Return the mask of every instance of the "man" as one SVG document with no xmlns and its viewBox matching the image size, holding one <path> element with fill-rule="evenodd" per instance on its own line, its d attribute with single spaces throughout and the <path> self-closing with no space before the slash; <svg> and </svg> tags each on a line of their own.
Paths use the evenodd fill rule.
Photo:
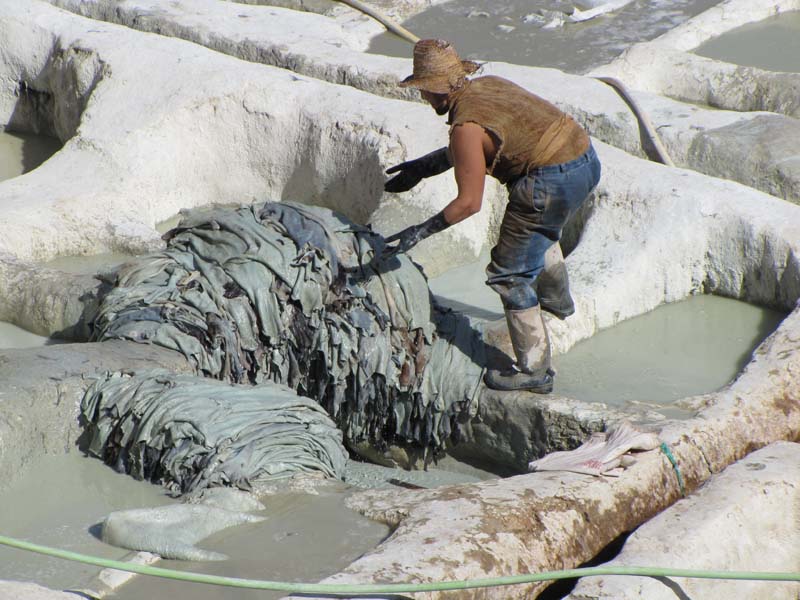
<svg viewBox="0 0 800 600">
<path fill-rule="evenodd" d="M 422 240 L 480 211 L 486 173 L 508 186 L 509 199 L 496 246 L 492 249 L 487 282 L 501 297 L 517 362 L 511 370 L 488 369 L 485 379 L 487 386 L 501 390 L 528 390 L 544 394 L 552 391 L 554 373 L 550 367 L 550 344 L 540 310 L 545 309 L 562 319 L 575 312 L 559 242 L 564 225 L 599 182 L 600 164 L 587 134 L 575 121 L 552 104 L 509 81 L 495 76 L 466 78 L 478 69 L 477 63 L 461 60 L 452 46 L 444 40 L 421 40 L 414 46 L 413 73 L 399 85 L 419 89 L 422 96 L 439 115 L 449 114 L 450 146 L 388 169 L 386 174 L 399 173 L 384 184 L 387 192 L 405 192 L 424 179 L 453 167 L 459 194 L 439 213 L 422 223 L 408 228 L 386 239 L 389 255 L 407 251 Z"/>
</svg>

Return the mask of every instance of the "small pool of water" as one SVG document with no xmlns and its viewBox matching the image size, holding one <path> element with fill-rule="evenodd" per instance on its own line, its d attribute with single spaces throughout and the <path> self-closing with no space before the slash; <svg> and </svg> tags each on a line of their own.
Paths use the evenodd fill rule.
<svg viewBox="0 0 800 600">
<path fill-rule="evenodd" d="M 21 348 L 25 348 L 38 347 L 58 343 L 58 341 L 48 337 L 38 335 L 30 332 L 8 322 L 0 322 L 0 349 Z"/>
<path fill-rule="evenodd" d="M 75 453 L 39 458 L 10 488 L 0 491 L 0 532 L 5 535 L 36 543 L 112 559 L 121 559 L 130 551 L 105 544 L 94 536 L 90 530 L 112 511 L 117 510 L 161 505 L 173 501 L 164 494 L 161 487 L 137 481 L 128 476 L 119 474 L 98 460 Z M 30 581 L 55 589 L 78 587 L 100 572 L 100 568 L 0 546 L 0 579 Z"/>
<path fill-rule="evenodd" d="M 699 46 L 694 52 L 698 55 L 735 64 L 775 71 L 800 73 L 800 10 L 782 13 L 758 22 L 745 25 L 727 32 Z"/>
<path fill-rule="evenodd" d="M 553 392 L 581 400 L 606 403 L 615 406 L 639 406 L 664 407 L 681 398 L 716 391 L 732 381 L 750 360 L 753 351 L 782 321 L 784 314 L 736 300 L 710 295 L 701 295 L 667 305 L 604 330 L 577 344 L 565 354 L 554 357 L 553 362 L 558 372 Z"/>
<path fill-rule="evenodd" d="M 279 581 L 314 582 L 341 570 L 385 539 L 389 532 L 385 525 L 372 521 L 345 507 L 344 501 L 348 492 L 344 485 L 330 485 L 315 495 L 300 493 L 281 493 L 261 499 L 267 508 L 260 513 L 268 517 L 265 521 L 222 531 L 199 543 L 200 547 L 229 555 L 229 560 L 216 562 L 159 561 L 155 566 L 224 576 Z M 173 600 L 272 600 L 285 597 L 285 593 L 212 586 L 148 577 L 137 577 L 108 597 L 117 600 L 150 600 L 154 598 L 169 598 Z"/>
<path fill-rule="evenodd" d="M 63 271 L 68 273 L 79 274 L 92 274 L 111 270 L 115 267 L 134 258 L 133 255 L 121 253 L 100 253 L 102 254 L 77 256 L 62 256 L 42 264 L 46 268 Z"/>
<path fill-rule="evenodd" d="M 198 542 L 197 546 L 225 554 L 230 558 L 222 562 L 160 561 L 158 567 L 242 578 L 313 582 L 339 571 L 383 541 L 389 533 L 388 527 L 347 509 L 344 500 L 358 488 L 393 487 L 392 480 L 426 487 L 475 481 L 495 477 L 447 457 L 429 471 L 405 471 L 349 461 L 347 483 L 331 481 L 321 482 L 313 493 L 285 491 L 280 481 L 275 494 L 262 497 L 264 522 L 229 528 Z M 157 506 L 178 501 L 165 495 L 161 487 L 117 473 L 99 460 L 74 454 L 38 458 L 12 486 L 0 492 L 0 533 L 36 543 L 105 558 L 122 559 L 129 551 L 100 542 L 98 525 L 111 511 Z M 53 589 L 81 588 L 99 573 L 101 569 L 0 546 L 0 579 L 28 580 Z M 139 575 L 109 596 L 121 600 L 168 598 L 175 600 L 260 600 L 281 598 L 286 594 L 194 584 Z"/>
<path fill-rule="evenodd" d="M 155 228 L 158 233 L 163 234 L 178 226 L 183 216 L 179 213 L 167 219 L 156 224 Z"/>
<path fill-rule="evenodd" d="M 652 39 L 716 4 L 720 0 L 635 0 L 613 12 L 582 22 L 570 22 L 569 16 L 578 2 L 559 0 L 457 0 L 434 6 L 403 22 L 403 26 L 421 38 L 443 38 L 452 41 L 462 58 L 555 68 L 572 73 L 582 73 L 609 62 L 633 44 Z M 411 44 L 388 32 L 375 37 L 367 50 L 372 53 L 411 58 Z M 583 5 L 597 5 L 602 3 L 592 2 Z M 562 26 L 553 24 L 563 20 Z"/>
<path fill-rule="evenodd" d="M 61 148 L 62 144 L 58 139 L 31 134 L 10 132 L 0 129 L 0 181 L 12 178 L 31 171 L 40 165 Z"/>
</svg>

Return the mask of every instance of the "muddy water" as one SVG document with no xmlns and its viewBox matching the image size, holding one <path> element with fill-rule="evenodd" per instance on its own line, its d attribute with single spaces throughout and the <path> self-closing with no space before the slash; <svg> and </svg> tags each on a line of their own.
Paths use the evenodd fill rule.
<svg viewBox="0 0 800 600">
<path fill-rule="evenodd" d="M 372 521 L 344 507 L 346 497 L 359 487 L 389 487 L 389 480 L 397 479 L 425 487 L 482 480 L 495 476 L 445 458 L 438 467 L 427 472 L 409 472 L 352 462 L 348 468 L 348 483 L 332 481 L 317 484 L 315 493 L 281 491 L 261 498 L 267 509 L 256 513 L 268 517 L 265 522 L 226 529 L 200 542 L 198 546 L 226 554 L 230 559 L 220 562 L 159 561 L 158 566 L 186 571 L 256 579 L 287 581 L 317 581 L 342 569 L 385 539 L 389 532 L 385 525 Z M 166 496 L 160 487 L 118 474 L 98 460 L 76 454 L 44 457 L 28 468 L 25 475 L 7 490 L 0 492 L 0 533 L 49 546 L 106 558 L 123 559 L 129 551 L 103 544 L 97 537 L 98 525 L 107 514 L 115 510 L 156 506 L 177 501 Z M 84 588 L 101 569 L 67 561 L 49 558 L 0 546 L 0 578 L 30 581 L 55 589 Z M 203 600 L 238 600 L 280 598 L 283 594 L 230 589 L 140 576 L 119 589 L 112 597 L 121 600 L 164 598 Z M 43 493 L 43 481 L 48 491 Z"/>
<path fill-rule="evenodd" d="M 163 235 L 164 234 L 175 227 L 179 224 L 182 217 L 181 214 L 177 214 L 169 218 L 156 224 L 155 228 L 157 232 Z"/>
<path fill-rule="evenodd" d="M 749 360 L 752 350 L 777 327 L 784 315 L 743 302 L 715 296 L 697 296 L 665 306 L 602 331 L 576 345 L 568 353 L 552 358 L 557 372 L 555 393 L 586 401 L 601 402 L 616 406 L 637 405 L 668 406 L 680 398 L 715 391 L 734 379 Z M 443 304 L 480 318 L 495 319 L 504 317 L 498 296 L 483 284 L 483 269 L 489 256 L 484 253 L 478 262 L 460 267 L 430 281 L 430 287 Z"/>
<path fill-rule="evenodd" d="M 229 555 L 230 560 L 218 562 L 161 561 L 156 565 L 186 571 L 262 580 L 314 582 L 338 571 L 381 542 L 389 534 L 386 526 L 369 520 L 346 508 L 343 502 L 348 492 L 344 485 L 330 484 L 317 495 L 290 493 L 282 493 L 262 499 L 267 509 L 261 513 L 269 517 L 264 522 L 229 529 L 210 537 L 198 545 Z M 284 593 L 227 588 L 144 577 L 139 577 L 118 590 L 111 598 L 119 600 L 149 600 L 156 598 L 203 600 L 266 600 L 284 597 Z"/>
<path fill-rule="evenodd" d="M 715 391 L 733 380 L 750 359 L 754 348 L 779 325 L 785 314 L 726 298 L 706 295 L 659 307 L 648 313 L 621 323 L 577 344 L 566 354 L 554 358 L 554 364 L 558 371 L 555 388 L 556 393 L 582 400 L 603 402 L 616 406 L 642 406 L 664 407 L 683 397 Z"/>
<path fill-rule="evenodd" d="M 27 348 L 43 346 L 53 342 L 50 338 L 34 334 L 12 324 L 7 322 L 0 322 L 0 349 L 17 348 Z"/>
<path fill-rule="evenodd" d="M 421 38 L 445 38 L 454 44 L 462 57 L 532 66 L 551 67 L 573 73 L 582 73 L 609 62 L 632 44 L 652 39 L 716 4 L 720 0 L 636 0 L 615 11 L 584 22 L 568 21 L 575 3 L 558 0 L 508 0 L 500 3 L 495 0 L 458 0 L 435 6 L 403 22 L 403 26 Z M 394 56 L 411 57 L 411 45 L 389 32 L 375 38 L 369 48 L 369 52 Z M 564 21 L 563 25 L 547 27 L 554 22 Z"/>
<path fill-rule="evenodd" d="M 164 495 L 160 487 L 136 481 L 128 476 L 118 474 L 98 460 L 75 454 L 55 456 L 45 456 L 29 467 L 24 475 L 10 488 L 0 492 L 0 532 L 5 535 L 64 549 L 118 560 L 128 554 L 127 550 L 116 548 L 103 543 L 93 535 L 92 528 L 113 510 L 161 505 L 172 501 Z M 101 570 L 92 566 L 75 563 L 0 546 L 0 579 L 32 581 L 56 589 L 80 586 Z"/>
<path fill-rule="evenodd" d="M 264 522 L 231 529 L 216 534 L 199 543 L 201 547 L 226 554 L 230 559 L 223 562 L 203 562 L 161 561 L 156 565 L 187 571 L 263 580 L 313 582 L 339 571 L 376 546 L 388 536 L 389 530 L 385 525 L 369 520 L 345 507 L 345 499 L 357 488 L 390 488 L 403 483 L 423 487 L 431 487 L 496 478 L 494 474 L 471 467 L 446 456 L 427 471 L 404 471 L 350 460 L 345 473 L 346 483 L 328 482 L 319 488 L 317 494 L 283 492 L 261 498 L 267 509 L 259 512 L 268 518 Z M 281 598 L 284 593 L 231 589 L 140 577 L 118 590 L 112 597 L 117 600 L 147 600 L 166 597 L 190 600 L 265 600 Z"/>
<path fill-rule="evenodd" d="M 699 55 L 740 65 L 762 68 L 768 70 L 800 73 L 800 10 L 780 14 L 761 21 L 743 26 L 730 31 L 701 45 L 694 52 Z"/>
<path fill-rule="evenodd" d="M 12 178 L 35 169 L 57 151 L 61 146 L 60 140 L 52 138 L 30 134 L 5 132 L 0 128 L 0 181 Z"/>
<path fill-rule="evenodd" d="M 65 256 L 56 258 L 41 265 L 47 268 L 75 274 L 91 274 L 109 271 L 132 258 L 132 255 L 121 253 L 102 253 L 97 255 L 75 256 Z"/>
</svg>

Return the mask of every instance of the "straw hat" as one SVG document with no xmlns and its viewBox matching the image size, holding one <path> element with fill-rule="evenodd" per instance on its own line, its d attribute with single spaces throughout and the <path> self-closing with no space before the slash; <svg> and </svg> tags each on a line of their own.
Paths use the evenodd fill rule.
<svg viewBox="0 0 800 600">
<path fill-rule="evenodd" d="M 449 93 L 460 87 L 467 76 L 477 71 L 480 65 L 472 61 L 462 61 L 451 44 L 445 40 L 435 39 L 425 39 L 417 42 L 414 47 L 413 56 L 413 74 L 402 81 L 399 87 L 412 87 L 425 91 L 436 93 Z"/>
</svg>

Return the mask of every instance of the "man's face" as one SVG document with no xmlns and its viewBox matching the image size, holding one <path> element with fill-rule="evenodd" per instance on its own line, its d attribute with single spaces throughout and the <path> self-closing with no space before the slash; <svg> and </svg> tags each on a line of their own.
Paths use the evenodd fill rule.
<svg viewBox="0 0 800 600">
<path fill-rule="evenodd" d="M 422 98 L 428 102 L 438 115 L 445 115 L 449 111 L 448 94 L 439 94 L 422 90 L 420 91 Z"/>
</svg>

